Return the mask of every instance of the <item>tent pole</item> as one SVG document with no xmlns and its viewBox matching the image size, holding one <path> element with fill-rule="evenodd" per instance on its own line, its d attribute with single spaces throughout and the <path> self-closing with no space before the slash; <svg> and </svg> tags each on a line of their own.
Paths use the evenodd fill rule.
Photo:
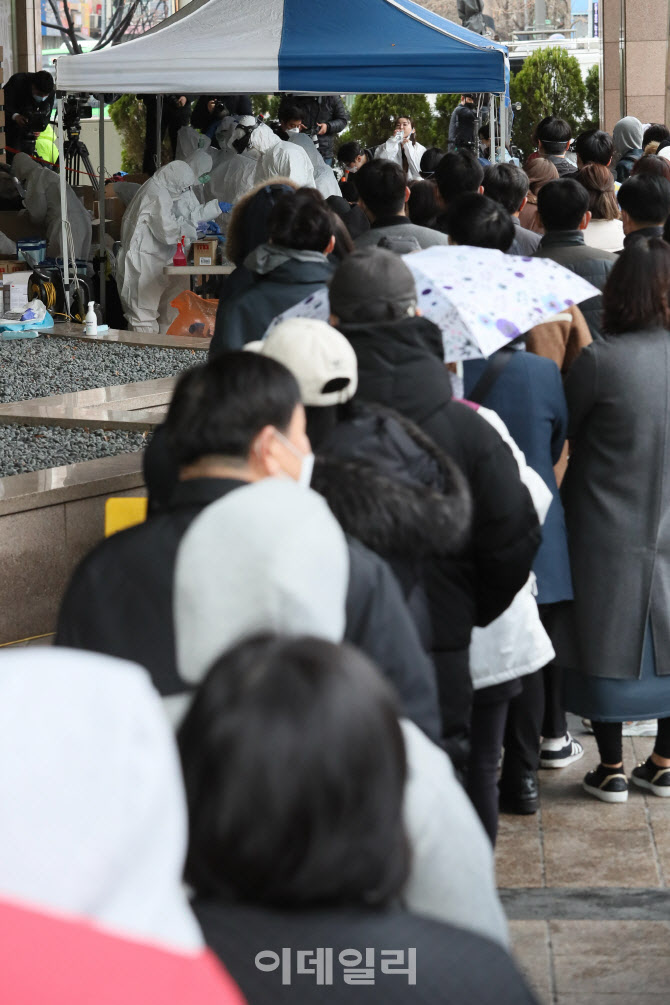
<svg viewBox="0 0 670 1005">
<path fill-rule="evenodd" d="M 100 94 L 99 99 L 99 156 L 100 160 L 99 179 L 99 246 L 98 253 L 99 275 L 99 299 L 104 318 L 106 303 L 106 280 L 107 252 L 105 239 L 106 235 L 106 202 L 105 183 L 106 179 L 105 166 L 105 153 L 104 114 L 105 106 L 104 95 Z"/>
<path fill-rule="evenodd" d="M 65 300 L 65 309 L 68 317 L 70 313 L 69 251 L 67 224 L 67 192 L 65 170 L 64 137 L 63 124 L 63 97 L 59 95 L 56 102 L 57 107 L 59 165 L 60 198 L 61 208 L 61 249 L 63 261 L 63 281 Z"/>
<path fill-rule="evenodd" d="M 163 95 L 161 94 L 156 96 L 156 146 L 155 169 L 156 171 L 160 169 L 162 158 L 162 121 Z"/>
<path fill-rule="evenodd" d="M 507 128 L 506 130 L 507 110 L 503 96 L 500 101 L 500 163 L 505 163 L 506 156 Z"/>
<path fill-rule="evenodd" d="M 496 144 L 495 113 L 495 95 L 491 92 L 489 102 L 489 126 L 490 136 L 489 157 L 491 161 L 491 164 L 495 164 Z"/>
</svg>

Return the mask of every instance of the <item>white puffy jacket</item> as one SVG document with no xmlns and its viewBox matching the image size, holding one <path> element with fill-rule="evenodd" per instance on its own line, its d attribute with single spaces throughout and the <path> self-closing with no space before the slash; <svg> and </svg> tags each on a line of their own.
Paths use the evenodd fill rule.
<svg viewBox="0 0 670 1005">
<path fill-rule="evenodd" d="M 532 572 L 527 582 L 504 613 L 486 627 L 473 629 L 470 648 L 470 669 L 474 689 L 478 690 L 508 681 L 534 672 L 551 662 L 555 655 L 553 647 L 541 621 L 535 597 L 535 577 Z M 510 447 L 517 461 L 521 478 L 530 493 L 541 523 L 545 520 L 552 498 L 551 493 L 541 477 L 526 464 L 525 457 L 510 435 L 502 419 L 493 411 L 482 407 L 478 410 L 480 415 L 491 423 Z"/>
</svg>

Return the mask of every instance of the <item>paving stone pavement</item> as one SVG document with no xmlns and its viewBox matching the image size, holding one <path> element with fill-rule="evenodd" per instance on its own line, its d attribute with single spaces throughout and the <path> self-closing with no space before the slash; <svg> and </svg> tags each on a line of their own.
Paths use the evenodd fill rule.
<svg viewBox="0 0 670 1005">
<path fill-rule="evenodd" d="M 627 804 L 605 804 L 590 797 L 581 789 L 583 775 L 599 763 L 594 737 L 570 725 L 585 747 L 584 758 L 565 769 L 540 771 L 541 809 L 532 817 L 501 815 L 496 855 L 498 884 L 507 914 L 516 958 L 543 1005 L 668 1005 L 670 997 L 670 799 L 660 799 L 631 785 Z M 624 764 L 627 774 L 650 754 L 654 742 L 651 738 L 624 738 Z"/>
</svg>

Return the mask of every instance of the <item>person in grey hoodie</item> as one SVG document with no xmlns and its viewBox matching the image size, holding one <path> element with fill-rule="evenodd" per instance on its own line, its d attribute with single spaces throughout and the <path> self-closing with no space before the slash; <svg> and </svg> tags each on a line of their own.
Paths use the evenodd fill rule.
<svg viewBox="0 0 670 1005">
<path fill-rule="evenodd" d="M 269 218 L 269 240 L 255 248 L 244 260 L 244 266 L 252 274 L 253 284 L 238 296 L 221 301 L 209 353 L 211 358 L 226 350 L 241 349 L 248 342 L 261 339 L 274 318 L 327 284 L 334 270 L 329 258 L 335 247 L 334 226 L 331 213 L 316 190 L 305 189 L 294 192 L 287 192 L 278 198 Z"/>
<path fill-rule="evenodd" d="M 615 149 L 616 164 L 615 171 L 615 178 L 617 182 L 622 183 L 629 177 L 635 164 L 643 155 L 642 143 L 643 139 L 643 126 L 639 119 L 633 116 L 626 116 L 617 122 L 613 130 L 613 138 Z"/>
<path fill-rule="evenodd" d="M 266 479 L 237 490 L 206 508 L 193 522 L 181 542 L 175 570 L 174 602 L 177 657 L 181 676 L 194 685 L 200 684 L 215 661 L 239 641 L 259 632 L 277 632 L 287 635 L 309 635 L 340 643 L 344 629 L 348 558 L 344 535 L 322 498 L 286 479 Z M 491 845 L 469 800 L 456 779 L 448 756 L 409 721 L 400 719 L 407 751 L 408 775 L 403 814 L 412 850 L 412 866 L 401 896 L 406 907 L 413 912 L 468 928 L 506 946 L 508 942 L 506 922 L 496 891 Z"/>
</svg>

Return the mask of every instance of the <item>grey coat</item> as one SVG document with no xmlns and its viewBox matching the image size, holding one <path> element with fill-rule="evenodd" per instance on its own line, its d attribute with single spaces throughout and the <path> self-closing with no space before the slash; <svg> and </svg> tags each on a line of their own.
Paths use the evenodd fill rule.
<svg viewBox="0 0 670 1005">
<path fill-rule="evenodd" d="M 568 470 L 562 489 L 572 569 L 575 600 L 561 611 L 554 639 L 559 664 L 596 677 L 637 678 L 640 672 L 645 626 L 649 615 L 656 655 L 656 674 L 670 675 L 670 334 L 662 329 L 611 336 L 584 349 L 571 368 L 565 386 L 569 415 L 568 435 L 572 450 Z"/>
</svg>

